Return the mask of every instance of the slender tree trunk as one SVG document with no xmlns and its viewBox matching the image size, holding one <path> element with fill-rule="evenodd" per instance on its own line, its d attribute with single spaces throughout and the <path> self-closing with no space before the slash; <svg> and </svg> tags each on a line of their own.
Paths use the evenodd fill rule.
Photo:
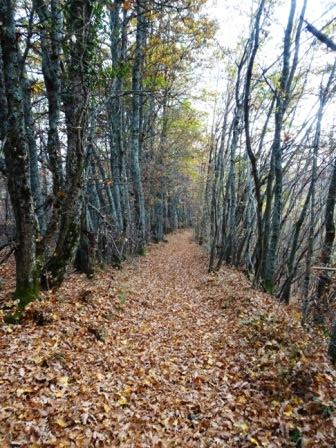
<svg viewBox="0 0 336 448">
<path fill-rule="evenodd" d="M 255 271 L 256 283 L 259 279 L 260 269 L 260 264 L 263 250 L 262 225 L 262 206 L 261 189 L 256 158 L 253 152 L 250 133 L 250 93 L 254 62 L 259 46 L 260 21 L 264 6 L 264 0 L 261 0 L 256 17 L 254 29 L 254 41 L 247 69 L 244 96 L 244 113 L 245 135 L 247 153 L 250 161 L 255 190 L 255 194 L 257 205 L 257 232 L 256 255 L 256 264 Z"/>
<path fill-rule="evenodd" d="M 223 207 L 222 228 L 222 239 L 221 250 L 218 262 L 216 268 L 218 270 L 224 260 L 228 263 L 232 262 L 233 256 L 235 249 L 235 240 L 236 208 L 236 152 L 241 132 L 241 125 L 243 109 L 243 104 L 240 91 L 241 81 L 241 74 L 247 59 L 247 46 L 245 46 L 244 51 L 238 66 L 237 71 L 235 91 L 235 107 L 231 133 L 231 138 L 229 138 L 229 155 L 230 159 L 229 170 Z"/>
<path fill-rule="evenodd" d="M 334 213 L 336 200 L 336 159 L 334 159 L 332 173 L 329 186 L 326 206 L 324 227 L 325 231 L 324 240 L 321 253 L 320 262 L 322 266 L 328 266 L 331 260 L 332 251 L 335 235 Z M 325 292 L 330 283 L 331 279 L 329 275 L 325 271 L 321 270 L 318 279 L 316 295 L 317 308 L 322 308 L 321 299 L 323 299 Z"/>
<path fill-rule="evenodd" d="M 212 179 L 213 166 L 215 158 L 213 141 L 211 141 L 209 154 L 207 166 L 207 171 L 204 188 L 202 202 L 202 208 L 198 234 L 198 244 L 203 245 L 206 239 L 206 234 L 207 234 L 206 230 L 207 222 L 209 211 L 209 197 Z"/>
<path fill-rule="evenodd" d="M 30 182 L 34 201 L 34 205 L 39 225 L 39 229 L 43 236 L 46 230 L 46 217 L 44 207 L 44 203 L 40 181 L 40 175 L 38 165 L 38 152 L 36 142 L 36 137 L 34 131 L 34 122 L 32 114 L 31 94 L 30 90 L 31 86 L 26 80 L 22 80 L 25 86 L 24 97 L 24 108 L 25 124 L 29 154 Z"/>
<path fill-rule="evenodd" d="M 2 60 L 0 67 L 3 71 L 0 79 L 4 84 L 0 89 L 5 92 L 6 102 L 6 133 L 3 147 L 8 175 L 7 182 L 16 224 L 16 246 L 15 250 L 16 270 L 16 289 L 15 294 L 23 307 L 37 296 L 39 288 L 39 263 L 36 257 L 36 240 L 38 236 L 37 223 L 34 212 L 34 204 L 30 181 L 29 152 L 28 141 L 26 133 L 24 111 L 24 88 L 19 60 L 19 52 L 14 19 L 14 2 L 10 0 L 1 0 L 0 5 L 0 21 L 2 25 L 0 29 L 0 40 Z"/>
<path fill-rule="evenodd" d="M 263 266 L 263 284 L 266 290 L 270 292 L 274 292 L 274 278 L 276 262 L 276 256 L 281 227 L 282 203 L 282 179 L 283 175 L 282 168 L 282 158 L 281 135 L 283 125 L 283 121 L 290 94 L 291 84 L 289 80 L 293 79 L 294 71 L 290 68 L 291 37 L 294 24 L 294 17 L 296 5 L 296 0 L 291 0 L 291 4 L 290 11 L 284 37 L 284 42 L 283 63 L 280 84 L 277 93 L 275 115 L 275 128 L 272 146 L 271 166 L 270 169 L 274 178 L 274 197 L 272 213 L 272 218 L 270 239 L 268 244 L 264 246 L 268 251 L 264 254 L 265 260 Z"/>
<path fill-rule="evenodd" d="M 214 169 L 214 178 L 212 184 L 211 201 L 210 220 L 211 224 L 210 235 L 212 240 L 211 243 L 208 271 L 211 272 L 213 271 L 217 251 L 218 239 L 219 235 L 218 210 L 218 198 L 219 182 L 222 181 L 224 168 L 224 161 L 225 135 L 227 123 L 228 113 L 228 104 L 227 102 L 222 129 L 222 133 L 219 146 L 215 160 Z"/>
<path fill-rule="evenodd" d="M 309 291 L 314 244 L 315 234 L 315 204 L 317 173 L 317 160 L 319 151 L 321 135 L 321 131 L 323 115 L 324 110 L 327 103 L 329 92 L 334 76 L 336 68 L 336 63 L 335 63 L 328 79 L 326 86 L 320 88 L 320 101 L 317 116 L 316 128 L 313 145 L 313 158 L 311 178 L 311 192 L 310 215 L 308 240 L 305 271 L 303 287 L 303 321 L 306 320 L 309 310 Z M 317 305 L 314 311 L 314 321 L 321 323 L 324 319 L 324 315 Z"/>
<path fill-rule="evenodd" d="M 52 176 L 53 206 L 51 215 L 43 238 L 38 247 L 39 252 L 46 258 L 52 253 L 52 247 L 59 228 L 60 217 L 62 210 L 64 195 L 64 176 L 61 155 L 61 144 L 59 134 L 59 127 L 61 107 L 61 91 L 62 87 L 61 76 L 62 78 L 60 57 L 61 55 L 61 40 L 63 23 L 61 7 L 59 0 L 51 0 L 49 9 L 44 0 L 34 0 L 34 4 L 37 14 L 42 25 L 41 36 L 42 64 L 42 68 L 48 103 L 48 125 L 49 123 L 47 145 L 48 163 Z"/>
<path fill-rule="evenodd" d="M 92 56 L 92 40 L 93 26 L 91 14 L 92 8 L 92 1 L 72 0 L 69 7 L 68 32 L 75 37 L 75 41 L 70 48 L 70 57 L 68 69 L 68 80 L 63 97 L 65 111 L 67 135 L 66 179 L 64 187 L 64 196 L 58 237 L 55 249 L 45 266 L 42 285 L 47 288 L 60 286 L 67 270 L 73 259 L 80 234 L 80 220 L 82 211 L 85 174 L 85 165 L 88 122 L 88 106 L 90 82 L 89 69 Z"/>
<path fill-rule="evenodd" d="M 135 218 L 134 222 L 138 239 L 137 243 L 139 252 L 142 252 L 146 238 L 146 227 L 145 206 L 143 189 L 140 164 L 140 138 L 141 124 L 142 78 L 143 58 L 144 60 L 143 51 L 146 40 L 146 30 L 147 26 L 146 21 L 143 0 L 136 0 L 137 26 L 135 52 L 133 65 L 132 82 L 132 108 L 131 131 L 131 167 L 133 186 L 134 200 Z"/>
<path fill-rule="evenodd" d="M 122 116 L 123 114 L 121 92 L 122 94 L 123 58 L 122 52 L 123 42 L 122 26 L 126 26 L 121 23 L 121 14 L 122 0 L 116 0 L 110 13 L 111 54 L 112 58 L 112 66 L 115 72 L 115 77 L 112 82 L 111 89 L 111 97 L 108 102 L 108 116 L 110 131 L 111 163 L 111 167 L 113 179 L 113 183 L 112 187 L 116 212 L 117 221 L 116 224 L 120 232 L 124 230 L 126 226 L 124 219 L 125 214 L 123 200 L 123 189 L 122 180 L 124 152 L 122 135 L 123 129 L 123 121 Z"/>
<path fill-rule="evenodd" d="M 290 298 L 291 292 L 291 288 L 296 272 L 297 265 L 294 263 L 299 243 L 299 238 L 301 229 L 305 219 L 310 201 L 312 192 L 312 183 L 309 189 L 303 206 L 301 210 L 300 215 L 294 226 L 294 230 L 291 248 L 289 257 L 287 263 L 287 276 L 283 286 L 280 292 L 280 300 L 288 305 Z"/>
</svg>

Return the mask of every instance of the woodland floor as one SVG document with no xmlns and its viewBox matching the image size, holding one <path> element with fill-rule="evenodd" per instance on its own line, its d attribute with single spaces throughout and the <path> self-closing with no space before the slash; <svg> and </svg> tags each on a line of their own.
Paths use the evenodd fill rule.
<svg viewBox="0 0 336 448">
<path fill-rule="evenodd" d="M 299 316 L 294 307 L 286 310 L 269 297 L 253 289 L 242 273 L 226 268 L 216 275 L 206 274 L 207 257 L 192 240 L 190 231 L 169 236 L 169 242 L 151 246 L 147 255 L 125 265 L 122 271 L 109 270 L 98 274 L 93 282 L 73 273 L 60 291 L 46 295 L 40 302 L 31 306 L 22 325 L 12 326 L 3 324 L 0 328 L 1 359 L 0 364 L 0 443 L 1 447 L 204 447 L 335 447 L 336 433 L 336 374 L 325 356 L 326 342 L 321 334 L 307 335 L 300 327 Z M 10 306 L 8 295 L 3 306 Z"/>
</svg>

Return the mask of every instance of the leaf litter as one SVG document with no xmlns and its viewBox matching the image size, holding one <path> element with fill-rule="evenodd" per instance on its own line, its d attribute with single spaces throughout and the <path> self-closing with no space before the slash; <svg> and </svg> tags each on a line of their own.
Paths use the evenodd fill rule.
<svg viewBox="0 0 336 448">
<path fill-rule="evenodd" d="M 267 295 L 253 289 L 244 275 L 236 270 L 226 267 L 216 274 L 206 273 L 207 256 L 192 240 L 190 232 L 186 231 L 169 236 L 169 244 L 152 245 L 147 256 L 138 258 L 126 264 L 122 271 L 108 270 L 97 274 L 94 280 L 87 280 L 84 276 L 72 274 L 59 291 L 45 294 L 41 300 L 29 306 L 23 324 L 14 326 L 3 324 L 0 328 L 1 335 L 0 390 L 1 399 L 0 420 L 0 447 L 269 447 L 334 447 L 336 438 L 336 373 L 326 358 L 326 341 L 323 335 L 302 330 L 296 307 L 283 308 Z"/>
</svg>

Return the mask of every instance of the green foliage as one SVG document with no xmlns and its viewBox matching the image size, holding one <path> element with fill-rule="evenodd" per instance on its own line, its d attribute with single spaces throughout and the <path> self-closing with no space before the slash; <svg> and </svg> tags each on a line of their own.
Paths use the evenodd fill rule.
<svg viewBox="0 0 336 448">
<path fill-rule="evenodd" d="M 40 291 L 39 279 L 38 275 L 34 276 L 36 277 L 34 281 L 31 285 L 17 287 L 15 293 L 14 292 L 14 297 L 19 300 L 19 306 L 22 310 L 23 309 L 30 303 L 37 299 Z"/>
<path fill-rule="evenodd" d="M 126 288 L 123 288 L 117 295 L 117 297 L 119 301 L 120 305 L 122 305 L 122 306 L 126 304 L 126 295 L 127 291 Z"/>
<path fill-rule="evenodd" d="M 299 429 L 298 428 L 294 428 L 289 431 L 290 440 L 294 443 L 297 444 L 301 439 L 301 433 Z"/>
<path fill-rule="evenodd" d="M 141 256 L 147 256 L 148 254 L 148 252 L 145 246 L 141 246 L 138 251 L 138 255 Z"/>
<path fill-rule="evenodd" d="M 106 82 L 114 79 L 119 77 L 122 78 L 126 78 L 130 75 L 132 67 L 130 62 L 121 62 L 116 66 L 111 64 L 103 66 L 104 67 L 99 68 L 98 73 L 96 84 L 99 85 L 106 85 Z"/>
<path fill-rule="evenodd" d="M 8 314 L 4 316 L 4 321 L 6 324 L 13 325 L 17 325 L 21 323 L 22 317 L 22 311 L 18 310 L 16 311 Z"/>
<path fill-rule="evenodd" d="M 168 87 L 170 83 L 169 82 L 163 73 L 156 73 L 158 74 L 151 76 L 147 76 L 149 77 L 145 78 L 143 84 L 145 88 L 160 89 L 164 89 Z"/>
</svg>

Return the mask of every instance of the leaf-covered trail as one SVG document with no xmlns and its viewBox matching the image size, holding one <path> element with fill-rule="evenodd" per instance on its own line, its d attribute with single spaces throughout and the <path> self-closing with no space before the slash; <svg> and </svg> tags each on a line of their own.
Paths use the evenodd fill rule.
<svg viewBox="0 0 336 448">
<path fill-rule="evenodd" d="M 74 274 L 59 292 L 32 306 L 23 325 L 17 327 L 1 326 L 2 351 L 0 388 L 2 407 L 0 411 L 1 446 L 114 447 L 290 447 L 301 441 L 304 447 L 331 447 L 335 438 L 335 373 L 323 355 L 325 341 L 320 337 L 307 336 L 301 329 L 294 311 L 281 309 L 267 296 L 253 290 L 243 275 L 233 270 L 226 269 L 217 275 L 207 275 L 206 270 L 207 258 L 200 248 L 193 243 L 189 231 L 169 236 L 169 243 L 152 246 L 147 256 L 138 258 L 120 272 L 110 271 L 101 274 L 92 282 Z M 32 319 L 42 309 L 43 313 L 43 326 L 36 326 Z"/>
</svg>

